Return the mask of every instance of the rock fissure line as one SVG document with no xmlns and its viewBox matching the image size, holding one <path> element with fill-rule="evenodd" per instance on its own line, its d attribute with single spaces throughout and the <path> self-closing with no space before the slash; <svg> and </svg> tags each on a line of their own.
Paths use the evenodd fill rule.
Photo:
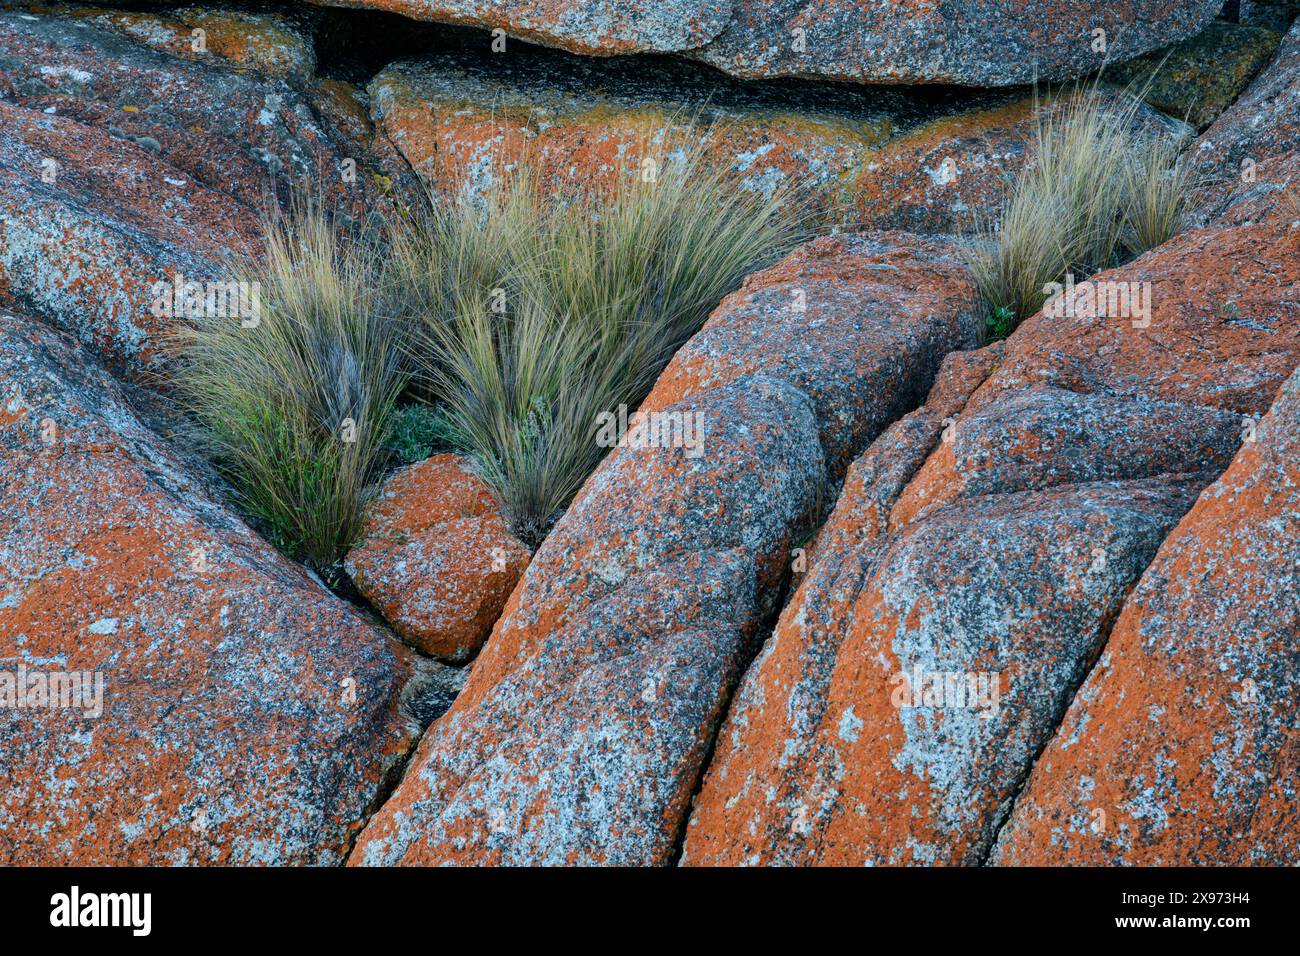
<svg viewBox="0 0 1300 956">
<path fill-rule="evenodd" d="M 1190 148 L 1199 170 L 1222 183 L 1174 240 L 1092 281 L 1150 282 L 1154 286 L 1152 323 L 1145 329 L 1092 313 L 1031 317 L 1004 344 L 1005 353 L 943 415 L 951 426 L 914 471 L 905 422 L 883 434 L 851 470 L 832 519 L 817 538 L 817 559 L 734 698 L 693 814 L 682 859 L 688 865 L 755 863 L 899 864 L 1114 861 L 1222 862 L 1222 852 L 1197 849 L 1226 817 L 1194 782 L 1202 767 L 1242 762 L 1212 740 L 1255 733 L 1220 723 L 1207 735 L 1180 703 L 1192 658 L 1159 661 L 1137 637 L 1172 625 L 1192 642 L 1220 644 L 1212 594 L 1196 593 L 1184 613 L 1180 595 L 1207 586 L 1178 562 L 1230 560 L 1253 583 L 1256 566 L 1210 539 L 1198 557 L 1194 527 L 1214 536 L 1223 496 L 1248 494 L 1237 472 L 1269 443 L 1242 444 L 1243 419 L 1262 416 L 1300 359 L 1294 226 L 1278 186 L 1295 179 L 1299 124 L 1280 88 L 1293 86 L 1300 28 L 1293 28 L 1278 58 L 1235 107 Z M 999 672 L 1006 681 L 999 721 L 982 723 L 963 710 L 897 711 L 889 702 L 888 678 L 916 664 L 928 672 Z M 1296 615 L 1252 589 L 1248 614 L 1272 613 L 1262 633 L 1280 633 Z M 1238 804 L 1255 823 L 1282 810 L 1268 790 Z M 1259 155 L 1259 182 L 1233 184 L 1233 174 L 1243 155 Z M 1176 747 L 1152 736 L 1144 707 L 1176 730 Z M 1260 566 L 1284 567 L 1287 543 L 1270 539 Z M 1288 858 L 1270 838 L 1240 850 L 1269 859 Z M 942 404 L 959 369 L 940 375 L 927 404 Z M 1152 832 L 1140 820 L 1163 814 L 1181 820 L 1176 831 Z M 1167 675 L 1159 702 L 1144 688 L 1146 670 Z M 1110 814 L 1104 839 L 1092 838 L 1092 809 Z M 1258 670 L 1289 681 L 1281 665 L 1259 655 Z M 1143 789 L 1159 779 L 1159 806 L 1148 806 Z M 1230 644 L 1209 649 L 1209 660 L 1225 660 Z M 1268 781 L 1251 767 L 1237 780 Z M 1177 766 L 1176 778 L 1166 783 L 1161 766 Z"/>
<path fill-rule="evenodd" d="M 685 847 L 685 842 L 691 813 L 702 789 L 704 780 L 716 751 L 717 738 L 722 722 L 729 712 L 739 686 L 738 680 L 727 689 L 720 703 L 720 718 L 710 734 L 707 748 L 701 761 L 699 770 L 686 803 L 687 812 L 682 815 L 668 862 L 669 866 L 679 866 Z M 762 624 L 752 646 L 744 656 L 744 664 L 740 671 L 742 678 L 773 632 L 781 611 L 794 591 L 793 582 L 787 581 L 781 589 L 782 593 L 771 616 Z"/>
<path fill-rule="evenodd" d="M 1016 785 L 1013 792 L 999 811 L 992 828 L 992 837 L 986 849 L 980 855 L 976 865 L 988 866 L 1003 830 L 1015 811 L 1016 806 L 1029 783 L 1035 769 L 1055 739 L 1079 691 L 1093 671 L 1104 653 L 1112 631 L 1122 609 L 1132 595 L 1134 587 L 1130 587 L 1121 604 L 1101 627 L 1104 638 L 1097 652 L 1087 664 L 1084 675 L 1068 692 L 1068 697 L 1061 706 L 1049 734 L 1045 736 Z"/>
<path fill-rule="evenodd" d="M 619 449 L 606 458 L 539 550 L 451 711 L 430 728 L 402 785 L 366 829 L 352 856 L 353 863 L 514 862 L 669 863 L 675 854 L 681 825 L 731 689 L 757 646 L 757 629 L 771 612 L 799 529 L 827 480 L 836 480 L 851 457 L 911 406 L 947 352 L 973 342 L 983 315 L 952 241 L 885 233 L 822 238 L 745 283 L 674 358 L 642 407 L 646 411 L 690 409 L 702 415 L 706 453 L 700 459 L 636 448 Z M 807 312 L 789 308 L 795 287 L 806 291 Z"/>
</svg>

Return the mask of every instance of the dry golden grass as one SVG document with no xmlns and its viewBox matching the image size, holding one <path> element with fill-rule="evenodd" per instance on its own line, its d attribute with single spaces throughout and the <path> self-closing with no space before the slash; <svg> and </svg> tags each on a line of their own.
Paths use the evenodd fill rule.
<svg viewBox="0 0 1300 956">
<path fill-rule="evenodd" d="M 1030 161 L 1015 180 L 998 215 L 982 223 L 974 240 L 967 245 L 970 267 L 991 311 L 990 333 L 997 338 L 1042 307 L 1049 285 L 1070 273 L 1083 278 L 1166 241 L 1182 226 L 1192 192 L 1188 171 L 1180 161 L 1182 142 L 1141 129 L 1138 120 L 1140 100 L 1129 92 L 1116 95 L 1092 87 L 1076 90 L 1061 103 L 1039 107 L 1030 147 Z"/>
<path fill-rule="evenodd" d="M 731 174 L 704 162 L 705 143 L 661 147 L 655 180 L 627 176 L 609 190 L 544 194 L 531 173 L 520 171 L 493 194 L 485 209 L 466 201 L 439 208 L 393 230 L 389 285 L 405 297 L 404 312 L 417 318 L 413 358 L 427 398 L 438 405 L 456 444 L 475 459 L 500 498 L 513 531 L 531 544 L 538 542 L 607 450 L 594 441 L 598 413 L 638 405 L 673 354 L 745 275 L 776 260 L 806 235 L 807 205 L 798 190 L 782 190 L 768 197 L 744 190 Z"/>
<path fill-rule="evenodd" d="M 282 550 L 309 563 L 328 578 L 359 532 L 361 510 L 368 486 L 377 478 L 387 459 L 385 444 L 397 399 L 405 383 L 398 325 L 377 293 L 380 257 L 374 246 L 341 233 L 317 203 L 301 203 L 291 216 L 271 215 L 265 223 L 266 257 L 236 264 L 235 279 L 260 285 L 261 312 L 252 328 L 237 317 L 206 316 L 181 329 L 181 366 L 176 377 L 179 393 L 206 430 L 214 459 L 233 484 L 242 505 Z"/>
<path fill-rule="evenodd" d="M 620 179 L 611 189 L 543 193 L 536 176 L 522 169 L 486 200 L 437 203 L 391 224 L 384 236 L 364 241 L 338 228 L 316 203 L 300 202 L 290 215 L 267 218 L 265 258 L 238 264 L 237 278 L 261 287 L 262 313 L 255 329 L 227 317 L 199 319 L 181 335 L 179 390 L 206 431 L 213 456 L 235 487 L 244 508 L 282 549 L 329 576 L 358 535 L 366 494 L 390 462 L 415 456 L 431 437 L 473 457 L 496 492 L 514 531 L 530 544 L 537 544 L 607 450 L 596 442 L 598 415 L 640 403 L 671 356 L 745 275 L 778 259 L 806 235 L 810 204 L 796 187 L 765 196 L 744 189 L 730 173 L 705 163 L 706 142 L 661 145 L 657 177 Z M 428 402 L 433 412 L 420 418 L 402 399 Z"/>
</svg>

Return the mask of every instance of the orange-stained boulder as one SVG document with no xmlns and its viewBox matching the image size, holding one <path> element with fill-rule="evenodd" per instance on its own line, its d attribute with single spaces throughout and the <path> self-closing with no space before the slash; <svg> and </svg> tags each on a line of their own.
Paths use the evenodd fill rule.
<svg viewBox="0 0 1300 956">
<path fill-rule="evenodd" d="M 1007 803 L 1101 645 L 1122 598 L 1200 486 L 1189 480 L 1072 485 L 1028 494 L 986 496 L 953 506 L 888 538 L 839 554 L 827 549 L 797 593 L 733 703 L 687 834 L 683 861 L 687 864 L 877 865 L 978 863 L 987 852 Z"/>
<path fill-rule="evenodd" d="M 416 687 L 413 655 L 253 534 L 137 418 L 114 381 L 70 339 L 34 321 L 0 312 L 0 746 L 6 770 L 0 797 L 0 864 L 301 864 L 337 862 L 418 733 L 418 722 L 405 715 Z M 42 695 L 52 680 L 87 674 L 88 697 Z"/>
<path fill-rule="evenodd" d="M 62 116 L 23 108 L 0 100 L 0 301 L 46 318 L 71 333 L 113 365 L 134 370 L 156 367 L 163 356 L 163 334 L 176 321 L 158 308 L 158 283 L 171 290 L 178 275 L 188 282 L 228 281 L 219 264 L 223 255 L 250 252 L 259 247 L 255 213 L 223 191 L 209 188 L 139 146 Z"/>
<path fill-rule="evenodd" d="M 1300 694 L 1300 670 L 1296 656 L 1300 617 L 1300 375 L 1295 374 L 1224 475 L 1205 492 L 1162 547 L 1117 621 L 1101 660 L 1075 698 L 1059 730 L 1037 764 L 998 842 L 992 861 L 1002 864 L 1071 865 L 1294 865 L 1300 861 L 1300 823 L 1295 810 L 1295 784 L 1300 765 L 1300 740 L 1296 732 L 1296 702 Z"/>
<path fill-rule="evenodd" d="M 174 320 L 156 313 L 154 284 L 161 281 L 227 282 L 226 257 L 257 249 L 257 215 L 272 197 L 286 199 L 296 187 L 311 187 L 347 214 L 361 214 L 379 194 L 371 173 L 387 162 L 369 153 L 352 131 L 335 128 L 335 111 L 312 108 L 323 100 L 278 78 L 231 67 L 230 49 L 217 41 L 206 53 L 174 51 L 173 34 L 136 29 L 151 15 L 82 10 L 78 14 L 0 10 L 0 278 L 0 303 L 60 325 L 120 370 L 131 374 L 156 370 L 161 354 L 160 335 Z"/>
<path fill-rule="evenodd" d="M 643 407 L 677 425 L 682 444 L 628 443 L 609 454 L 535 555 L 451 711 L 431 727 L 398 789 L 363 831 L 352 863 L 668 863 L 726 700 L 751 653 L 758 625 L 773 609 L 795 545 L 816 514 L 820 496 L 856 452 L 923 393 L 946 351 L 972 345 L 983 317 L 975 291 L 951 242 L 887 233 L 830 237 L 806 245 L 729 296 L 678 357 Z M 725 349 L 729 361 L 711 378 L 708 366 Z"/>
<path fill-rule="evenodd" d="M 504 171 L 525 161 L 539 170 L 548 184 L 608 182 L 617 175 L 641 175 L 646 158 L 664 165 L 682 140 L 697 140 L 710 123 L 718 124 L 708 141 L 710 157 L 732 169 L 746 187 L 763 192 L 792 181 L 827 190 L 851 190 L 859 166 L 869 149 L 886 141 L 899 126 L 914 124 L 923 107 L 898 92 L 875 98 L 849 91 L 834 103 L 783 90 L 751 89 L 722 79 L 701 77 L 702 68 L 656 64 L 587 61 L 541 52 L 495 58 L 452 55 L 389 64 L 369 85 L 373 119 L 416 171 L 441 193 L 481 196 L 500 182 Z"/>
<path fill-rule="evenodd" d="M 798 182 L 855 229 L 903 229 L 920 233 L 969 231 L 981 220 L 988 221 L 1014 175 L 1031 159 L 1025 150 L 1034 130 L 1035 98 L 983 92 L 930 97 L 911 91 L 838 90 L 833 98 L 807 84 L 746 85 L 701 75 L 702 68 L 660 63 L 590 62 L 541 51 L 495 58 L 449 55 L 390 63 L 369 85 L 372 116 L 383 136 L 439 194 L 480 197 L 494 189 L 510 169 L 525 163 L 540 171 L 545 185 L 602 184 L 618 176 L 642 175 L 646 161 L 667 164 L 682 142 L 703 141 L 708 162 L 731 171 L 744 188 L 765 193 Z M 1154 134 L 1191 136 L 1187 125 L 1141 105 L 1136 119 L 1140 129 Z M 1037 106 L 1049 107 L 1057 98 L 1044 96 Z"/>
<path fill-rule="evenodd" d="M 529 561 L 529 550 L 511 534 L 486 483 L 458 455 L 441 454 L 405 468 L 387 480 L 377 497 L 367 505 L 362 540 L 347 556 L 346 568 L 361 594 L 372 602 L 399 634 L 424 653 L 452 661 L 465 661 L 478 652 Z"/>
<path fill-rule="evenodd" d="M 1123 318 L 1092 314 L 1035 315 L 1006 342 L 989 375 L 937 436 L 933 422 L 918 436 L 933 448 L 904 488 L 899 476 L 920 461 L 915 444 L 888 434 L 862 458 L 814 552 L 814 564 L 733 700 L 687 832 L 683 861 L 688 864 L 791 863 L 979 863 L 986 858 L 1014 797 L 1106 641 L 1110 624 L 1166 534 L 1225 465 L 1300 359 L 1300 273 L 1296 234 L 1282 217 L 1250 225 L 1222 225 L 1185 234 L 1131 264 L 1095 279 L 1152 283 L 1150 315 Z M 934 399 L 941 410 L 952 407 L 944 377 Z"/>
<path fill-rule="evenodd" d="M 791 383 L 815 403 L 820 441 L 837 482 L 854 455 L 890 424 L 922 402 L 950 342 L 970 343 L 969 319 L 978 308 L 970 297 L 970 275 L 955 243 L 948 238 L 885 232 L 824 238 L 805 245 L 782 262 L 746 279 L 742 286 L 673 357 L 641 409 L 657 411 L 717 387 L 760 374 Z M 868 373 L 888 350 L 892 364 L 887 372 Z"/>
<path fill-rule="evenodd" d="M 946 115 L 903 133 L 867 156 L 850 199 L 852 220 L 865 228 L 892 228 L 923 232 L 972 232 L 997 220 L 997 213 L 1018 173 L 1034 161 L 1033 144 L 1038 116 L 1066 102 L 1064 97 L 1045 95 L 1019 98 L 987 108 L 974 108 Z M 1136 130 L 1155 137 L 1191 137 L 1194 131 L 1184 123 L 1140 104 L 1133 119 Z M 1128 105 L 1116 97 L 1117 107 Z"/>
<path fill-rule="evenodd" d="M 1226 467 L 1250 416 L 1259 417 L 1295 365 L 1300 349 L 1293 290 L 1300 276 L 1292 252 L 1300 238 L 1285 217 L 1275 216 L 1254 225 L 1224 225 L 1189 231 L 1126 266 L 1092 277 L 1092 286 L 1077 288 L 1078 306 L 1065 315 L 1036 314 L 1011 336 L 996 367 L 891 509 L 890 528 L 898 529 L 925 512 L 962 497 L 1048 487 L 1069 481 L 1119 480 Z M 1083 290 L 1107 283 L 1128 283 L 1127 317 L 1107 317 L 1090 308 Z"/>
<path fill-rule="evenodd" d="M 899 528 L 950 502 L 982 495 L 1034 490 L 1068 483 L 1142 478 L 1190 470 L 1222 470 L 1231 459 L 1245 426 L 1242 414 L 1196 404 L 1124 397 L 1105 392 L 1079 392 L 1053 385 L 1035 385 L 997 394 L 993 400 L 978 395 L 961 418 L 954 422 L 949 435 L 899 497 L 890 512 L 890 527 Z M 1014 353 L 1023 339 L 1016 339 L 1008 350 Z"/>
</svg>

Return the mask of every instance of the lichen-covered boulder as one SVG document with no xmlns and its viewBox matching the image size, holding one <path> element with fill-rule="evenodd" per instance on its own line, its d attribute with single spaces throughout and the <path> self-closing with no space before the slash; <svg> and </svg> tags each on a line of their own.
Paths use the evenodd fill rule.
<svg viewBox="0 0 1300 956">
<path fill-rule="evenodd" d="M 123 373 L 156 372 L 163 353 L 162 338 L 177 317 L 157 284 L 230 283 L 228 258 L 258 250 L 258 215 L 273 198 L 287 199 L 299 186 L 319 191 L 343 213 L 361 215 L 377 194 L 369 171 L 371 159 L 304 94 L 280 79 L 232 67 L 229 57 L 215 51 L 174 55 L 169 41 L 132 29 L 135 14 L 79 13 L 0 11 L 0 181 L 0 302 L 68 329 Z"/>
<path fill-rule="evenodd" d="M 361 594 L 374 604 L 400 636 L 426 654 L 461 663 L 478 652 L 529 561 L 529 550 L 510 532 L 486 483 L 459 456 L 443 453 L 408 467 L 386 480 L 378 495 L 366 506 L 362 541 L 347 554 L 346 569 Z"/>
<path fill-rule="evenodd" d="M 801 533 L 815 516 L 827 483 L 875 433 L 923 393 L 945 352 L 972 344 L 982 317 L 974 286 L 951 242 L 888 233 L 818 239 L 750 280 L 720 306 L 702 332 L 683 349 L 643 407 L 658 424 L 653 433 L 684 440 L 629 441 L 609 454 L 537 552 L 453 707 L 426 735 L 402 783 L 364 831 L 350 860 L 354 863 L 668 863 L 726 700 L 750 655 L 759 622 L 772 611 Z M 788 352 L 802 331 L 816 346 Z M 709 364 L 725 349 L 729 360 L 713 375 Z"/>
<path fill-rule="evenodd" d="M 1300 3 L 1295 0 L 1240 0 L 1238 7 L 1238 19 L 1240 23 L 1278 31 L 1284 31 L 1289 28 L 1300 10 Z"/>
<path fill-rule="evenodd" d="M 871 153 L 864 161 L 853 200 L 853 220 L 869 228 L 893 228 L 924 232 L 970 232 L 990 220 L 1016 175 L 1029 159 L 1029 148 L 1033 133 L 1036 102 L 1028 97 L 987 110 L 942 117 L 888 143 Z"/>
<path fill-rule="evenodd" d="M 1138 0 L 1120 5 L 1104 0 L 964 0 L 942 4 L 919 0 L 865 4 L 843 0 L 734 0 L 732 20 L 715 40 L 690 54 L 738 77 L 800 76 L 873 83 L 942 83 L 986 87 L 1009 86 L 1082 75 L 1107 63 L 1117 63 L 1194 34 L 1218 14 L 1223 4 L 1217 0 Z"/>
<path fill-rule="evenodd" d="M 950 442 L 952 425 L 973 391 L 979 387 L 1002 357 L 1006 343 L 998 341 L 977 350 L 951 352 L 944 360 L 924 404 L 889 426 L 849 468 L 836 506 L 806 550 L 804 567 L 816 564 L 821 554 L 842 552 L 882 536 L 889 530 L 889 517 L 898 498 L 942 438 Z"/>
<path fill-rule="evenodd" d="M 1300 359 L 1300 260 L 1288 221 L 1277 216 L 1253 225 L 1224 224 L 1190 232 L 1093 282 L 1151 282 L 1149 313 L 1129 316 L 1083 308 L 1032 317 L 991 357 L 985 349 L 945 370 L 928 405 L 886 433 L 859 461 L 813 551 L 814 563 L 735 695 L 689 825 L 682 859 L 686 864 L 795 863 L 979 863 L 986 859 L 1014 798 L 1106 642 L 1111 622 L 1166 535 L 1230 458 Z"/>
<path fill-rule="evenodd" d="M 653 3 L 625 3 L 618 0 L 503 0 L 310 0 L 325 6 L 360 7 L 388 10 L 415 19 L 479 27 L 507 34 L 511 37 L 585 54 L 601 56 L 638 52 L 668 53 L 698 47 L 716 36 L 726 23 L 735 0 L 657 0 Z"/>
<path fill-rule="evenodd" d="M 74 119 L 141 146 L 194 179 L 258 208 L 274 188 L 285 194 L 296 186 L 311 185 L 326 191 L 343 185 L 335 131 L 321 124 L 301 94 L 283 80 L 229 68 L 227 60 L 213 54 L 179 57 L 90 19 L 11 11 L 0 12 L 0 85 L 17 105 Z"/>
<path fill-rule="evenodd" d="M 493 59 L 451 54 L 388 64 L 368 85 L 372 117 L 382 136 L 440 195 L 478 197 L 495 189 L 507 171 L 526 162 L 539 172 L 546 185 L 603 184 L 618 176 L 644 175 L 646 163 L 667 164 L 683 143 L 702 142 L 707 163 L 731 171 L 743 187 L 768 194 L 779 186 L 798 184 L 857 229 L 904 229 L 921 233 L 970 231 L 1000 201 L 1010 180 L 1028 160 L 1036 106 L 1048 107 L 1058 100 L 986 92 L 927 97 L 913 91 L 840 89 L 832 100 L 819 90 L 801 84 L 747 85 L 701 74 L 702 67 L 681 64 L 586 61 L 539 52 L 501 59 L 505 69 L 493 69 Z M 1193 135 L 1187 125 L 1142 106 L 1136 121 L 1142 130 L 1161 135 Z"/>
<path fill-rule="evenodd" d="M 829 237 L 809 243 L 778 264 L 747 278 L 742 286 L 673 357 L 642 406 L 643 412 L 659 411 L 720 386 L 760 375 L 788 381 L 813 401 L 822 445 L 833 477 L 838 480 L 853 457 L 890 424 L 922 402 L 950 342 L 970 343 L 972 311 L 968 271 L 955 242 L 947 238 L 885 232 Z"/>
<path fill-rule="evenodd" d="M 782 618 L 777 633 L 734 702 L 690 826 L 683 860 L 688 864 L 821 864 L 825 865 L 978 863 L 988 851 L 1003 811 L 1101 645 L 1124 594 L 1196 492 L 1190 483 L 1081 484 L 1028 494 L 986 496 L 945 510 L 872 547 L 822 556 Z"/>
<path fill-rule="evenodd" d="M 31 12 L 63 18 L 80 19 L 175 56 L 201 61 L 211 56 L 236 68 L 247 69 L 301 83 L 309 81 L 315 72 L 316 58 L 310 33 L 303 24 L 281 15 L 200 6 L 171 8 L 159 13 L 74 5 L 32 3 L 23 9 Z"/>
<path fill-rule="evenodd" d="M 996 400 L 977 398 L 891 509 L 891 525 L 899 527 L 951 501 L 983 495 L 1033 490 L 1069 483 L 1136 479 L 1189 470 L 1222 470 L 1232 458 L 1244 429 L 1243 416 L 1236 412 L 1180 402 L 1121 397 L 1103 392 L 1078 392 L 1052 385 L 1034 385 L 998 395 Z"/>
<path fill-rule="evenodd" d="M 0 701 L 0 746 L 6 769 L 0 804 L 0 863 L 61 865 L 160 864 L 321 864 L 338 862 L 420 729 L 407 707 L 418 685 L 413 655 L 257 537 L 137 418 L 118 385 L 70 339 L 32 320 L 0 312 Z"/>
<path fill-rule="evenodd" d="M 1149 104 L 1202 130 L 1212 123 L 1241 93 L 1254 76 L 1274 56 L 1280 37 L 1276 32 L 1260 27 L 1213 21 L 1200 33 L 1166 50 L 1158 51 L 1118 67 L 1109 78 L 1119 84 L 1130 84 Z"/>
<path fill-rule="evenodd" d="M 1295 374 L 1224 475 L 1205 492 L 1162 547 L 1119 617 L 1101 660 L 1079 692 L 1056 735 L 1037 764 L 998 842 L 992 861 L 1002 864 L 1069 865 L 1294 865 L 1300 861 L 1300 826 L 1295 811 L 1295 779 L 1300 760 L 1295 704 L 1300 692 L 1296 647 L 1300 619 L 1300 373 Z"/>
<path fill-rule="evenodd" d="M 177 282 L 230 282 L 221 265 L 224 256 L 256 251 L 259 243 L 256 213 L 223 190 L 209 188 L 141 146 L 57 114 L 27 109 L 0 100 L 0 303 L 36 314 L 65 329 L 117 368 L 137 372 L 158 367 L 164 356 L 164 333 L 175 323 Z"/>
<path fill-rule="evenodd" d="M 743 185 L 762 192 L 793 180 L 816 188 L 849 189 L 867 150 L 887 140 L 898 126 L 914 122 L 921 109 L 901 93 L 874 100 L 846 94 L 835 108 L 792 93 L 752 89 L 700 76 L 700 69 L 654 64 L 584 61 L 542 54 L 502 59 L 503 68 L 494 71 L 491 58 L 444 55 L 425 61 L 402 60 L 385 67 L 369 85 L 374 122 L 417 172 L 442 194 L 478 196 L 492 189 L 510 167 L 531 162 L 550 183 L 598 184 L 618 175 L 641 175 L 644 160 L 667 163 L 671 150 L 699 137 L 711 124 L 710 157 L 736 171 Z"/>
<path fill-rule="evenodd" d="M 1220 12 L 1223 0 L 1136 0 L 1120 5 L 1103 0 L 963 0 L 942 4 L 919 0 L 868 3 L 833 0 L 665 0 L 650 4 L 597 0 L 530 0 L 507 4 L 496 0 L 312 0 L 325 5 L 376 8 L 418 19 L 475 26 L 499 32 L 482 40 L 484 47 L 514 37 L 584 54 L 673 53 L 700 59 L 730 74 L 743 78 L 800 77 L 886 84 L 945 83 L 977 87 L 1009 86 L 1075 77 L 1193 35 Z"/>
</svg>

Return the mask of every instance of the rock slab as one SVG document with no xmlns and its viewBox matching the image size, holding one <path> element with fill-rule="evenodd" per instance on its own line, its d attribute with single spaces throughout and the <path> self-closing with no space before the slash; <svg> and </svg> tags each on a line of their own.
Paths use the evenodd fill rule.
<svg viewBox="0 0 1300 956">
<path fill-rule="evenodd" d="M 819 496 L 861 446 L 922 396 L 944 353 L 973 342 L 981 321 L 977 295 L 953 243 L 892 232 L 821 238 L 745 282 L 674 359 L 642 409 L 699 429 L 697 449 L 629 444 L 610 453 L 534 557 L 451 711 L 431 727 L 400 786 L 363 833 L 349 862 L 357 864 L 664 864 L 673 857 L 689 802 L 729 695 L 751 654 L 758 624 L 773 608 L 793 550 L 817 513 Z"/>
<path fill-rule="evenodd" d="M 0 756 L 6 783 L 0 798 L 0 863 L 15 865 L 329 864 L 341 861 L 384 783 L 410 749 L 420 728 L 402 704 L 415 669 L 411 654 L 258 538 L 138 420 L 117 384 L 70 339 L 30 319 L 0 312 L 0 695 L 23 693 L 26 706 L 0 706 Z M 43 694 L 52 679 L 75 673 L 103 682 L 98 704 Z"/>
<path fill-rule="evenodd" d="M 423 653 L 453 662 L 465 662 L 478 652 L 531 558 L 528 549 L 511 534 L 486 483 L 458 455 L 441 454 L 405 468 L 387 480 L 364 514 L 363 540 L 347 554 L 345 567 L 361 594 L 373 603 L 399 634 Z"/>
</svg>

